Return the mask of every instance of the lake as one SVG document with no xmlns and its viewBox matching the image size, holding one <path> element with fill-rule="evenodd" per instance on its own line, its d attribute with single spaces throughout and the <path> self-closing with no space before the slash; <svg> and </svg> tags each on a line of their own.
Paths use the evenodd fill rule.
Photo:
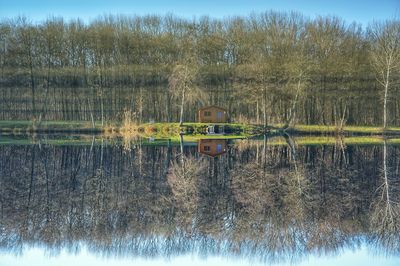
<svg viewBox="0 0 400 266">
<path fill-rule="evenodd" d="M 142 139 L 130 140 L 92 136 L 35 135 L 31 136 L 4 136 L 0 137 L 0 265 L 102 265 L 337 265 L 400 265 L 400 144 L 392 140 L 361 138 L 355 139 L 323 137 L 263 137 L 241 140 L 202 140 L 182 143 L 165 140 Z"/>
</svg>

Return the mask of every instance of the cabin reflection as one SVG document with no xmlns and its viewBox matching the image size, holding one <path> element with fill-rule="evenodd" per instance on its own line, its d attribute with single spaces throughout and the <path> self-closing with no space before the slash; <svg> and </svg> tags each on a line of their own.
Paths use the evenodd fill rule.
<svg viewBox="0 0 400 266">
<path fill-rule="evenodd" d="M 227 140 L 225 139 L 200 139 L 198 142 L 198 153 L 204 154 L 211 157 L 216 157 L 226 153 L 227 147 Z"/>
</svg>

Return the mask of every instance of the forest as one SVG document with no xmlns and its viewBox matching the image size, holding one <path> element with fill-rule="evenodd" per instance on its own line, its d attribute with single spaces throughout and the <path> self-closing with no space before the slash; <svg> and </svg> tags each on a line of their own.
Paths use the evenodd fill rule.
<svg viewBox="0 0 400 266">
<path fill-rule="evenodd" d="M 308 18 L 299 13 L 266 11 L 243 17 L 231 17 L 216 19 L 206 16 L 190 19 L 179 18 L 171 14 L 163 16 L 152 15 L 144 16 L 105 15 L 86 23 L 79 19 L 65 20 L 60 17 L 50 17 L 44 21 L 35 23 L 24 17 L 0 20 L 0 120 L 30 120 L 99 121 L 103 124 L 122 120 L 123 113 L 128 110 L 134 114 L 134 119 L 140 123 L 152 121 L 163 122 L 179 121 L 180 109 L 185 107 L 183 114 L 184 121 L 195 121 L 196 108 L 206 105 L 218 105 L 227 109 L 232 121 L 267 125 L 292 123 L 330 125 L 334 124 L 400 126 L 399 68 L 400 56 L 400 20 L 373 21 L 368 25 L 347 22 L 337 16 L 319 16 L 315 18 Z M 179 81 L 187 88 L 184 99 Z"/>
</svg>

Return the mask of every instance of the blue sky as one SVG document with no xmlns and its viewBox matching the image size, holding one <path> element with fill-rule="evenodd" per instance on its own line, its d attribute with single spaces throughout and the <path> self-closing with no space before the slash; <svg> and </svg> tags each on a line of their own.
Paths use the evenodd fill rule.
<svg viewBox="0 0 400 266">
<path fill-rule="evenodd" d="M 379 20 L 393 17 L 395 14 L 400 15 L 400 0 L 200 0 L 196 1 L 186 0 L 111 0 L 0 0 L 0 18 L 11 18 L 20 15 L 25 15 L 35 22 L 39 22 L 50 16 L 61 16 L 67 19 L 76 18 L 78 17 L 87 22 L 102 14 L 163 14 L 171 12 L 178 16 L 190 18 L 207 14 L 213 17 L 219 18 L 236 15 L 247 15 L 253 12 L 259 12 L 267 10 L 291 11 L 292 10 L 298 11 L 308 16 L 313 17 L 317 15 L 337 15 L 343 18 L 348 22 L 356 21 L 365 25 L 374 19 Z"/>
</svg>

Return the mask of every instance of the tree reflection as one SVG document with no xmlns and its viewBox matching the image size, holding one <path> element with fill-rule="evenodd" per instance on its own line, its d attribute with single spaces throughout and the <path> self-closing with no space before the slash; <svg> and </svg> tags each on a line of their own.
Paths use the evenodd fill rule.
<svg viewBox="0 0 400 266">
<path fill-rule="evenodd" d="M 393 177 L 389 165 L 387 141 L 385 138 L 383 148 L 383 166 L 380 181 L 383 183 L 376 189 L 376 198 L 373 204 L 372 209 L 371 226 L 373 237 L 372 241 L 377 245 L 381 246 L 382 250 L 391 253 L 391 252 L 398 253 L 400 252 L 400 210 L 399 187 L 399 183 L 398 176 Z"/>
<path fill-rule="evenodd" d="M 261 141 L 245 141 L 229 146 L 225 155 L 215 158 L 198 154 L 196 146 L 184 145 L 150 146 L 139 144 L 138 148 L 125 150 L 123 145 L 110 144 L 107 140 L 93 142 L 88 146 L 0 145 L 0 175 L 1 229 L 0 248 L 8 252 L 18 253 L 26 246 L 43 246 L 54 253 L 65 249 L 76 253 L 83 244 L 93 253 L 109 256 L 167 257 L 196 252 L 204 257 L 214 255 L 233 256 L 269 262 L 291 261 L 296 262 L 312 254 L 336 254 L 347 248 L 356 248 L 365 243 L 391 253 L 399 254 L 399 185 L 398 174 L 400 162 L 399 147 L 386 144 L 382 146 L 304 146 L 296 145 L 296 138 L 289 138 L 287 145 L 273 145 L 266 137 Z"/>
<path fill-rule="evenodd" d="M 174 207 L 177 212 L 177 222 L 182 225 L 186 233 L 191 233 L 192 225 L 199 199 L 198 190 L 198 184 L 201 180 L 199 179 L 204 176 L 205 166 L 204 161 L 192 157 L 188 157 L 181 153 L 179 162 L 172 162 L 167 177 L 167 181 L 171 188 L 173 197 Z M 183 148 L 181 148 L 181 152 L 183 152 Z"/>
</svg>

